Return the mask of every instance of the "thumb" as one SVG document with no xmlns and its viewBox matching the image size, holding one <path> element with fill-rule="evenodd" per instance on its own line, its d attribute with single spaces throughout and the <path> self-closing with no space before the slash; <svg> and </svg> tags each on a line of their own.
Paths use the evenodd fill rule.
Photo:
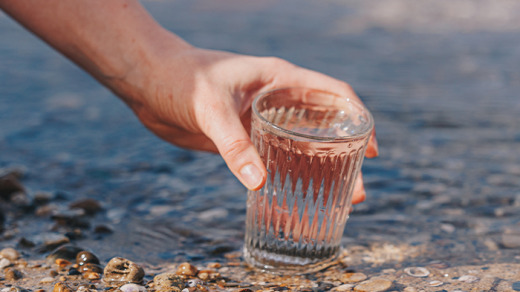
<svg viewBox="0 0 520 292">
<path fill-rule="evenodd" d="M 237 113 L 229 113 L 229 111 L 224 111 L 220 112 L 213 112 L 210 124 L 204 133 L 212 140 L 231 171 L 240 181 L 244 186 L 250 190 L 258 190 L 265 184 L 267 173 L 266 169 L 261 159 L 248 134 L 241 122 Z"/>
</svg>

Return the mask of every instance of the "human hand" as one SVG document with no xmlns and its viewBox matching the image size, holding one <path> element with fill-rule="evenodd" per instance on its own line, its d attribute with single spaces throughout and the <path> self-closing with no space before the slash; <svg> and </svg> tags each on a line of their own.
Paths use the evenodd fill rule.
<svg viewBox="0 0 520 292">
<path fill-rule="evenodd" d="M 359 99 L 348 84 L 319 73 L 301 68 L 281 59 L 270 57 L 254 57 L 190 47 L 177 54 L 168 54 L 168 50 L 159 54 L 139 78 L 146 79 L 143 91 L 122 95 L 123 98 L 134 111 L 144 125 L 161 138 L 173 144 L 184 148 L 214 152 L 221 155 L 234 175 L 249 189 L 256 190 L 262 187 L 267 177 L 267 172 L 249 136 L 251 116 L 251 102 L 261 92 L 283 87 L 307 87 L 329 91 L 355 99 Z M 365 193 L 360 174 L 357 180 L 353 198 L 354 205 L 365 200 Z M 377 143 L 373 132 L 366 153 L 367 158 L 377 156 Z"/>
</svg>

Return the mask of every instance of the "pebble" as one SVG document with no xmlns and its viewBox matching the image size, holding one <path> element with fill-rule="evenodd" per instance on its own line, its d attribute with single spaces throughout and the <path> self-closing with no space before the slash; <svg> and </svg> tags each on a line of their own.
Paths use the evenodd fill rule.
<svg viewBox="0 0 520 292">
<path fill-rule="evenodd" d="M 73 290 L 65 284 L 62 282 L 57 282 L 54 286 L 52 292 L 72 292 Z"/>
<path fill-rule="evenodd" d="M 520 291 L 520 281 L 516 282 L 515 281 L 512 285 L 512 289 L 515 291 Z"/>
<path fill-rule="evenodd" d="M 434 281 L 430 281 L 429 284 L 430 286 L 435 287 L 441 286 L 445 283 L 444 282 L 436 280 L 432 280 Z"/>
<path fill-rule="evenodd" d="M 50 253 L 47 257 L 47 261 L 50 262 L 55 262 L 56 259 L 64 259 L 70 261 L 70 262 L 75 261 L 78 253 L 85 250 L 81 248 L 73 245 L 68 245 L 68 244 L 59 247 Z"/>
<path fill-rule="evenodd" d="M 6 258 L 2 258 L 1 260 L 0 258 L 0 269 L 3 269 L 11 265 L 12 264 L 11 261 Z"/>
<path fill-rule="evenodd" d="M 113 257 L 108 263 L 104 270 L 104 280 L 107 282 L 130 282 L 137 283 L 141 282 L 144 276 L 144 270 L 139 266 L 133 262 L 123 258 L 119 257 Z"/>
<path fill-rule="evenodd" d="M 416 277 L 423 278 L 421 277 L 426 277 L 430 274 L 429 270 L 423 267 L 409 267 L 404 269 L 404 272 L 411 276 Z"/>
<path fill-rule="evenodd" d="M 187 286 L 190 287 L 197 287 L 198 285 L 202 285 L 203 283 L 203 281 L 199 279 L 191 279 L 187 281 Z"/>
<path fill-rule="evenodd" d="M 143 286 L 142 286 L 132 283 L 128 284 L 126 284 L 118 288 L 123 292 L 145 292 L 147 291 L 145 287 Z"/>
<path fill-rule="evenodd" d="M 24 188 L 15 175 L 8 173 L 8 174 L 0 176 L 0 197 L 4 199 L 5 200 L 10 200 L 12 194 L 19 192 L 24 192 Z"/>
<path fill-rule="evenodd" d="M 156 287 L 169 287 L 173 286 L 179 288 L 179 290 L 184 288 L 185 277 L 172 273 L 163 273 L 154 277 L 153 281 Z"/>
<path fill-rule="evenodd" d="M 63 268 L 68 266 L 72 264 L 70 261 L 63 259 L 61 259 L 59 258 L 55 260 L 55 264 L 58 265 L 58 266 Z"/>
<path fill-rule="evenodd" d="M 511 248 L 513 249 L 520 248 L 520 234 L 503 234 L 501 240 L 502 245 L 507 248 Z"/>
<path fill-rule="evenodd" d="M 103 273 L 104 271 L 104 269 L 99 265 L 91 263 L 87 263 L 79 267 L 78 270 L 81 273 L 93 272 L 98 273 Z"/>
<path fill-rule="evenodd" d="M 194 266 L 187 262 L 183 262 L 185 263 L 181 263 L 177 269 L 176 274 L 180 275 L 189 276 L 193 276 L 197 275 L 198 271 L 198 269 Z"/>
<path fill-rule="evenodd" d="M 353 284 L 345 284 L 338 286 L 333 289 L 332 291 L 338 292 L 351 291 L 354 286 Z"/>
<path fill-rule="evenodd" d="M 361 273 L 346 273 L 341 276 L 340 281 L 343 283 L 354 283 L 363 281 L 367 279 L 367 277 L 365 274 Z"/>
<path fill-rule="evenodd" d="M 392 286 L 392 281 L 389 280 L 384 278 L 379 278 L 375 277 L 360 283 L 356 286 L 354 288 L 355 291 L 359 291 L 374 292 L 384 291 L 388 289 Z"/>
<path fill-rule="evenodd" d="M 10 268 L 5 271 L 5 280 L 10 281 L 15 281 L 22 278 L 23 276 L 21 272 L 15 269 Z"/>
<path fill-rule="evenodd" d="M 83 278 L 90 280 L 99 280 L 101 277 L 100 273 L 94 272 L 88 271 L 90 272 L 87 272 L 83 273 Z"/>
<path fill-rule="evenodd" d="M 55 279 L 52 277 L 45 277 L 41 279 L 40 282 L 41 283 L 50 283 L 54 282 Z"/>
<path fill-rule="evenodd" d="M 209 281 L 207 280 L 213 281 L 221 277 L 220 273 L 210 270 L 201 270 L 203 271 L 199 271 L 197 275 L 198 278 L 204 281 Z"/>
<path fill-rule="evenodd" d="M 62 234 L 58 233 L 57 233 L 50 232 L 46 233 L 34 236 L 29 239 L 28 240 L 34 244 L 39 252 L 45 252 L 53 249 L 64 244 L 69 243 L 69 238 Z"/>
<path fill-rule="evenodd" d="M 94 199 L 88 198 L 86 199 L 82 199 L 72 202 L 69 206 L 69 208 L 74 209 L 82 209 L 85 213 L 89 215 L 93 215 L 99 212 L 103 209 L 100 202 Z"/>
<path fill-rule="evenodd" d="M 405 287 L 403 291 L 404 292 L 417 292 L 418 290 L 416 288 L 412 287 Z"/>
<path fill-rule="evenodd" d="M 85 264 L 90 263 L 99 265 L 100 263 L 99 259 L 92 253 L 88 251 L 82 251 L 78 253 L 76 257 L 76 263 L 80 266 L 81 266 Z"/>
<path fill-rule="evenodd" d="M 3 249 L 0 252 L 0 256 L 11 261 L 16 261 L 20 256 L 19 252 L 13 248 L 8 247 Z"/>
<path fill-rule="evenodd" d="M 471 275 L 464 275 L 460 277 L 459 277 L 458 281 L 464 282 L 467 283 L 473 283 L 479 281 L 479 278 L 475 276 Z"/>
</svg>

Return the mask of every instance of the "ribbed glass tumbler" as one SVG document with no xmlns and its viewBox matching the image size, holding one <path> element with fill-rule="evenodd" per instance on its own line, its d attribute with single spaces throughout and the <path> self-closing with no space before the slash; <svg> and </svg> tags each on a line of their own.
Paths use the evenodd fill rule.
<svg viewBox="0 0 520 292">
<path fill-rule="evenodd" d="M 329 265 L 336 259 L 340 251 L 340 243 L 351 205 L 351 200 L 356 178 L 360 170 L 367 144 L 373 128 L 373 118 L 367 109 L 358 101 L 326 92 L 307 88 L 287 88 L 270 91 L 257 97 L 253 103 L 252 126 L 251 137 L 268 171 L 267 182 L 261 190 L 248 192 L 244 256 L 249 265 L 263 270 L 281 274 L 299 274 L 317 271 Z"/>
</svg>

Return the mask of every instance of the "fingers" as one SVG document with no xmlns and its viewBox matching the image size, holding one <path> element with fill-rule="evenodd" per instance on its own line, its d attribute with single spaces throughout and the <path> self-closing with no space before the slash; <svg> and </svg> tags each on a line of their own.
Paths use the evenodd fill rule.
<svg viewBox="0 0 520 292">
<path fill-rule="evenodd" d="M 374 130 L 373 130 L 369 141 L 367 147 L 365 154 L 365 157 L 369 158 L 373 158 L 378 156 L 379 155 L 378 150 L 378 143 L 376 137 L 376 132 L 374 127 Z"/>
<path fill-rule="evenodd" d="M 357 176 L 353 193 L 352 204 L 356 204 L 360 203 L 364 201 L 366 197 L 366 193 L 364 188 L 362 176 L 361 171 Z"/>
<path fill-rule="evenodd" d="M 212 111 L 211 121 L 203 131 L 212 140 L 231 171 L 240 181 L 245 187 L 251 190 L 259 190 L 266 182 L 267 172 L 263 163 L 241 122 L 236 112 L 232 112 L 227 107 L 226 109 L 223 105 Z"/>
</svg>

